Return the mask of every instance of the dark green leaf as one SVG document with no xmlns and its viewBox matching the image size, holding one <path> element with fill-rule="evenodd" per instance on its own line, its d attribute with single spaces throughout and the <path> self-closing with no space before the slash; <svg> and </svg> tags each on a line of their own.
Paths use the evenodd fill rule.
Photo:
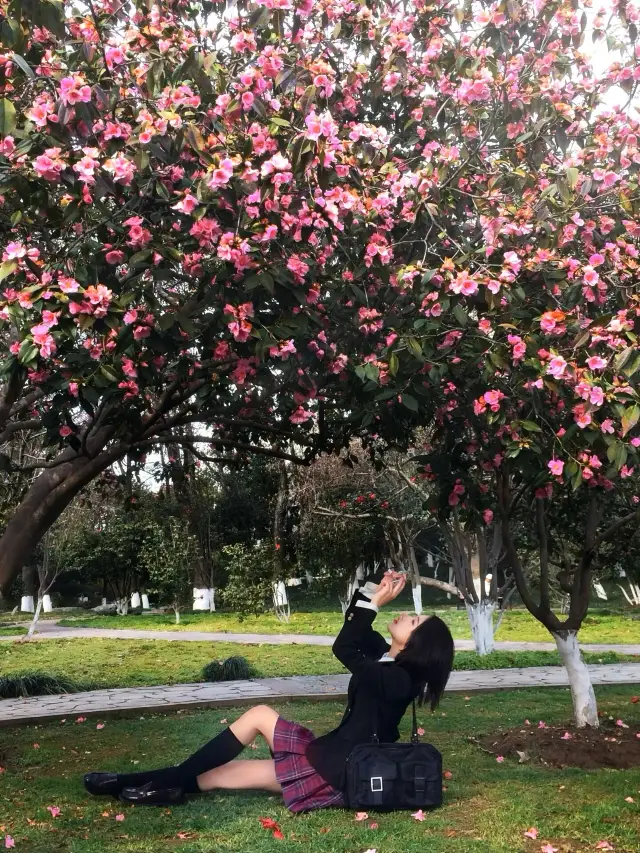
<svg viewBox="0 0 640 853">
<path fill-rule="evenodd" d="M 419 405 L 417 400 L 412 396 L 403 392 L 401 396 L 401 401 L 404 406 L 408 409 L 415 412 L 419 411 Z"/>
</svg>

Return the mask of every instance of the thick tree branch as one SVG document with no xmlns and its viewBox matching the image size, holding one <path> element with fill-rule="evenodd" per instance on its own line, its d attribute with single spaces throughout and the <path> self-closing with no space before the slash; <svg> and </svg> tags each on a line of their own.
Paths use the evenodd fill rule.
<svg viewBox="0 0 640 853">
<path fill-rule="evenodd" d="M 549 562 L 548 543 L 545 516 L 544 499 L 538 497 L 536 500 L 536 517 L 539 546 L 540 568 L 540 581 L 541 585 L 540 600 L 540 608 L 544 610 L 550 610 Z"/>
</svg>

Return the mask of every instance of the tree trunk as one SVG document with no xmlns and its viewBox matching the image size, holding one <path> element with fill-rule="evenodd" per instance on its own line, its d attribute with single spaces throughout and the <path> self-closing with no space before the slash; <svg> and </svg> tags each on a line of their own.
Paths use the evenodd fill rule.
<svg viewBox="0 0 640 853">
<path fill-rule="evenodd" d="M 466 607 L 472 633 L 476 648 L 477 654 L 483 656 L 493 652 L 494 648 L 494 638 L 493 617 L 496 607 L 496 602 L 486 599 L 478 603 L 466 603 Z"/>
<path fill-rule="evenodd" d="M 180 611 L 178 607 L 174 607 L 175 619 L 175 624 L 180 624 Z"/>
<path fill-rule="evenodd" d="M 422 585 L 419 579 L 412 578 L 412 594 L 415 612 L 417 615 L 421 615 L 423 611 L 422 600 Z"/>
<path fill-rule="evenodd" d="M 568 631 L 562 636 L 558 634 L 553 634 L 561 659 L 567 670 L 569 678 L 576 724 L 579 728 L 599 726 L 596 698 L 591 681 L 590 673 L 583 659 L 579 645 L 576 632 Z"/>
<path fill-rule="evenodd" d="M 91 443 L 101 445 L 92 449 L 98 454 L 94 457 L 86 456 L 75 457 L 75 451 L 66 451 L 61 455 L 59 464 L 44 470 L 31 486 L 7 525 L 0 541 L 0 589 L 6 589 L 19 571 L 47 531 L 81 490 L 123 454 L 123 448 L 99 452 L 110 438 L 110 433 L 104 432 Z"/>
<path fill-rule="evenodd" d="M 216 608 L 215 601 L 215 587 L 210 587 L 208 591 L 209 595 L 209 612 L 215 612 Z"/>
<path fill-rule="evenodd" d="M 128 615 L 129 601 L 129 597 L 123 598 L 117 598 L 115 604 L 116 602 L 116 611 L 117 615 L 124 616 Z"/>
<path fill-rule="evenodd" d="M 34 615 L 29 627 L 27 635 L 27 639 L 31 638 L 35 632 L 42 608 L 43 600 L 41 596 L 38 596 L 37 604 Z"/>
<path fill-rule="evenodd" d="M 36 567 L 32 565 L 22 565 L 22 595 L 20 608 L 21 612 L 34 613 L 36 598 L 38 590 L 37 571 Z"/>
</svg>

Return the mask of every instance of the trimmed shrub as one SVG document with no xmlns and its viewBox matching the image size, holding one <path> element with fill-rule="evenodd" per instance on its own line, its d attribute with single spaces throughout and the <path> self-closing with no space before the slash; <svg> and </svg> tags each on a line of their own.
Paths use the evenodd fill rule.
<svg viewBox="0 0 640 853">
<path fill-rule="evenodd" d="M 27 672 L 0 677 L 0 699 L 22 698 L 45 695 L 76 693 L 88 688 L 62 676 L 55 676 L 39 672 Z"/>
<path fill-rule="evenodd" d="M 213 661 L 205 666 L 202 671 L 204 680 L 208 682 L 214 682 L 240 680 L 244 680 L 259 677 L 259 672 L 251 665 L 247 659 L 242 656 L 233 656 L 223 661 Z"/>
</svg>

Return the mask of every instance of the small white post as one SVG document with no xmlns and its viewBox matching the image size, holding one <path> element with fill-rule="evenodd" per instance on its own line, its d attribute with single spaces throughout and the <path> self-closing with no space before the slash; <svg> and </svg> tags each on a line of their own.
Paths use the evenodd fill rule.
<svg viewBox="0 0 640 853">
<path fill-rule="evenodd" d="M 140 593 L 136 591 L 136 592 L 132 593 L 131 598 L 131 609 L 136 609 L 141 607 L 141 600 Z"/>
<path fill-rule="evenodd" d="M 144 610 L 149 610 L 150 608 L 148 594 L 144 593 L 141 594 L 142 608 Z"/>
</svg>

